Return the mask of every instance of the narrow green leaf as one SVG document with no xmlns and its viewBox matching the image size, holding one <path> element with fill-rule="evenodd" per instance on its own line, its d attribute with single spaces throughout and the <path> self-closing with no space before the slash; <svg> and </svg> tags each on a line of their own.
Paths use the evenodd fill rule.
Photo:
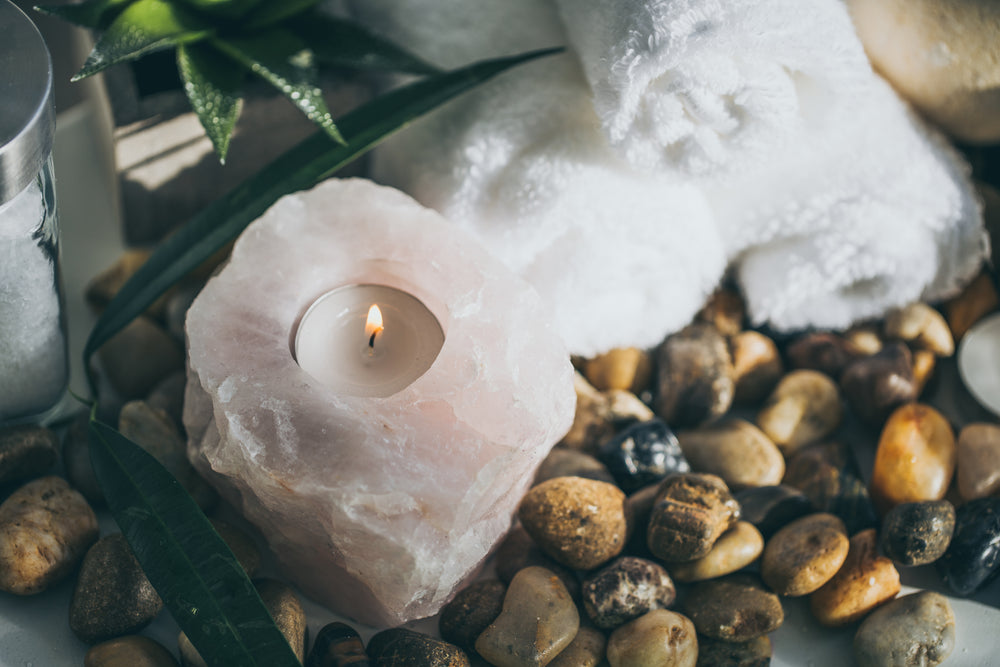
<svg viewBox="0 0 1000 667">
<path fill-rule="evenodd" d="M 301 667 L 298 660 L 233 554 L 180 483 L 148 453 L 114 429 L 98 421 L 92 416 L 90 424 L 90 454 L 93 468 L 112 513 L 145 573 L 169 611 L 209 666 Z"/>
<path fill-rule="evenodd" d="M 336 18 L 316 12 L 293 19 L 289 27 L 311 48 L 321 63 L 341 67 L 395 71 L 422 74 L 440 73 L 440 69 L 386 40 L 370 32 L 355 22 Z"/>
<path fill-rule="evenodd" d="M 184 276 L 241 233 L 243 229 L 283 195 L 311 187 L 419 117 L 462 93 L 518 64 L 559 51 L 552 49 L 481 62 L 416 82 L 382 95 L 344 116 L 339 123 L 347 138 L 346 145 L 336 145 L 323 133 L 316 133 L 285 153 L 221 198 L 209 205 L 160 245 L 150 258 L 119 291 L 100 317 L 89 335 L 83 354 L 86 369 L 92 354 Z"/>
<path fill-rule="evenodd" d="M 285 0 L 281 2 L 265 2 L 258 5 L 241 19 L 240 26 L 241 30 L 254 30 L 271 26 L 310 9 L 316 6 L 320 0 Z"/>
<path fill-rule="evenodd" d="M 205 38 L 212 33 L 211 27 L 193 14 L 165 0 L 137 0 L 121 13 L 101 36 L 91 52 L 81 70 L 73 77 L 74 81 L 87 77 L 120 62 L 136 59 L 148 53 Z"/>
<path fill-rule="evenodd" d="M 185 92 L 191 105 L 212 143 L 220 161 L 224 163 L 232 133 L 242 107 L 241 88 L 245 71 L 238 63 L 216 52 L 204 44 L 179 45 L 177 51 L 178 68 L 184 84 Z"/>
<path fill-rule="evenodd" d="M 218 49 L 260 76 L 279 90 L 311 120 L 322 128 L 338 143 L 345 143 L 324 100 L 318 81 L 318 73 L 312 53 L 304 43 L 292 33 L 282 28 L 271 28 L 252 37 L 236 38 L 215 38 L 211 43 Z"/>
<path fill-rule="evenodd" d="M 115 13 L 114 10 L 121 8 L 133 0 L 86 0 L 88 1 L 76 4 L 46 5 L 36 6 L 35 10 L 61 19 L 82 27 L 93 29 L 101 28 L 107 25 L 109 16 Z"/>
</svg>

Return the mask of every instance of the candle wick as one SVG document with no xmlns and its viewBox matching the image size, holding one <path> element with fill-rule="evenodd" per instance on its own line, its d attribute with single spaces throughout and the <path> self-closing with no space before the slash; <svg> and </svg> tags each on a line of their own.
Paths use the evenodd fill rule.
<svg viewBox="0 0 1000 667">
<path fill-rule="evenodd" d="M 375 330 L 371 335 L 368 343 L 369 347 L 373 349 L 374 347 L 375 338 L 379 330 Z"/>
</svg>

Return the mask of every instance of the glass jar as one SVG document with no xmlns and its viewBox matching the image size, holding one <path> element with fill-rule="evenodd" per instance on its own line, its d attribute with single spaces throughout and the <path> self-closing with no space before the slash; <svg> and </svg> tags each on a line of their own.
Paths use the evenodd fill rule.
<svg viewBox="0 0 1000 667">
<path fill-rule="evenodd" d="M 42 37 L 26 15 L 8 0 L 0 0 L 0 177 L 0 424 L 43 419 L 52 413 L 65 394 L 68 380 L 67 342 L 60 277 L 58 231 L 51 156 L 55 119 L 52 98 L 52 64 Z"/>
</svg>

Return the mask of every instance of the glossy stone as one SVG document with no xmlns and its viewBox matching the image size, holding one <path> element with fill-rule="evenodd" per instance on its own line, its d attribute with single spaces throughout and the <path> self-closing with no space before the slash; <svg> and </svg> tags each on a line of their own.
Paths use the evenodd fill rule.
<svg viewBox="0 0 1000 667">
<path fill-rule="evenodd" d="M 765 539 L 769 539 L 773 534 L 790 522 L 814 511 L 813 503 L 799 490 L 787 485 L 776 485 L 744 489 L 734 495 L 741 508 L 743 520 L 755 526 Z"/>
<path fill-rule="evenodd" d="M 563 447 L 555 447 L 540 464 L 533 483 L 537 484 L 558 477 L 572 476 L 593 479 L 614 484 L 615 480 L 604 464 L 596 458 L 582 451 Z"/>
<path fill-rule="evenodd" d="M 905 566 L 923 565 L 933 562 L 942 556 L 948 547 L 955 527 L 956 515 L 954 506 L 946 500 L 898 504 L 884 518 L 880 535 L 880 545 L 883 552 L 896 563 Z"/>
<path fill-rule="evenodd" d="M 737 642 L 747 641 L 770 633 L 780 627 L 784 619 L 783 608 L 777 595 L 769 591 L 754 577 L 747 575 L 733 575 L 724 578 L 698 583 L 689 590 L 683 604 L 683 611 L 692 621 L 700 634 L 716 639 Z"/>
<path fill-rule="evenodd" d="M 745 420 L 734 418 L 725 418 L 696 429 L 682 431 L 677 435 L 681 450 L 694 471 L 718 475 L 734 491 L 747 487 L 766 486 L 778 484 L 786 471 L 784 458 L 776 446 L 760 429 Z"/>
<path fill-rule="evenodd" d="M 828 332 L 813 332 L 802 335 L 787 346 L 786 353 L 790 366 L 796 369 L 806 369 L 818 371 L 835 379 L 839 378 L 845 367 L 856 358 L 848 343 L 839 335 Z"/>
<path fill-rule="evenodd" d="M 557 561 L 571 568 L 586 570 L 599 566 L 621 552 L 626 538 L 626 523 L 624 511 L 624 495 L 620 489 L 608 483 L 576 477 L 560 477 L 542 483 L 529 490 L 522 500 L 517 514 L 526 531 L 545 552 Z"/>
<path fill-rule="evenodd" d="M 367 650 L 372 667 L 470 667 L 469 657 L 458 647 L 425 634 L 404 628 L 399 627 L 381 631 L 374 635 L 369 642 Z"/>
<path fill-rule="evenodd" d="M 772 647 L 770 638 L 766 635 L 744 642 L 733 642 L 716 640 L 705 637 L 699 637 L 699 653 L 697 667 L 768 667 L 771 663 Z"/>
<path fill-rule="evenodd" d="M 677 427 L 695 425 L 724 414 L 732 403 L 734 392 L 734 372 L 726 340 L 712 324 L 696 323 L 666 338 L 657 351 L 658 375 L 656 409 L 657 414 L 670 424 Z"/>
<path fill-rule="evenodd" d="M 751 405 L 762 401 L 773 389 L 784 373 L 784 367 L 778 350 L 773 340 L 756 331 L 749 330 L 742 332 L 731 338 L 729 343 L 734 371 L 734 403 L 741 405 Z"/>
<path fill-rule="evenodd" d="M 845 398 L 855 414 L 869 425 L 880 426 L 894 409 L 917 398 L 919 391 L 913 372 L 913 360 L 911 352 L 904 343 L 895 342 L 886 345 L 877 353 L 857 360 L 846 367 L 840 379 L 840 385 Z"/>
<path fill-rule="evenodd" d="M 842 412 L 839 392 L 835 383 L 826 375 L 812 370 L 797 370 L 789 373 L 779 382 L 757 415 L 756 422 L 762 431 L 787 455 L 810 443 L 825 437 L 834 431 L 841 422 Z"/>
<path fill-rule="evenodd" d="M 629 348 L 616 348 L 585 361 L 583 365 L 583 373 L 589 382 L 597 389 L 603 391 L 614 389 L 626 390 L 638 394 L 648 389 L 652 379 L 652 357 L 647 351 L 631 347 Z"/>
<path fill-rule="evenodd" d="M 87 652 L 84 658 L 84 667 L 176 667 L 177 662 L 166 648 L 157 642 L 147 637 L 135 635 L 130 635 L 109 640 L 91 647 Z"/>
<path fill-rule="evenodd" d="M 663 560 L 678 562 L 695 560 L 708 554 L 718 538 L 740 518 L 740 508 L 723 481 L 715 475 L 688 473 L 670 476 L 662 482 L 652 509 L 647 534 L 647 542 L 652 553 Z"/>
<path fill-rule="evenodd" d="M 893 598 L 900 590 L 899 574 L 891 560 L 878 554 L 876 530 L 868 529 L 851 537 L 847 556 L 837 573 L 810 596 L 810 610 L 821 624 L 832 627 L 842 626 L 858 620 L 880 605 Z"/>
<path fill-rule="evenodd" d="M 761 555 L 764 545 L 764 539 L 760 532 L 751 524 L 745 521 L 739 521 L 719 537 L 708 554 L 696 560 L 682 563 L 671 564 L 671 572 L 676 580 L 682 582 L 691 582 L 711 579 L 735 572 L 751 564 Z"/>
<path fill-rule="evenodd" d="M 938 411 L 928 405 L 908 404 L 897 409 L 886 422 L 877 447 L 870 488 L 872 498 L 877 507 L 884 512 L 899 503 L 942 499 L 953 477 L 956 459 L 955 438 L 949 423 Z"/>
<path fill-rule="evenodd" d="M 867 487 L 859 476 L 849 449 L 840 441 L 829 441 L 804 448 L 789 459 L 783 483 L 799 490 L 809 499 L 816 510 L 830 513 L 839 517 L 845 524 L 848 534 L 852 534 L 864 529 L 878 526 L 878 520 Z"/>
<path fill-rule="evenodd" d="M 498 547 L 494 557 L 496 574 L 502 583 L 508 585 L 517 573 L 526 567 L 535 566 L 543 567 L 555 573 L 561 580 L 574 599 L 579 599 L 579 582 L 573 571 L 562 565 L 546 554 L 523 528 L 523 526 L 517 525 L 509 531 Z"/>
<path fill-rule="evenodd" d="M 676 589 L 667 571 L 657 563 L 648 560 L 632 557 L 623 557 L 614 561 L 586 579 L 582 585 L 582 598 L 585 610 L 591 621 L 598 627 L 604 629 L 613 629 L 654 609 L 666 609 L 672 604 L 676 596 Z"/>
<path fill-rule="evenodd" d="M 765 545 L 761 565 L 761 577 L 778 595 L 791 596 L 801 596 L 815 591 L 832 578 L 840 568 L 848 554 L 849 542 L 843 523 L 839 518 L 827 513 L 816 513 L 796 520 L 779 530 Z"/>
<path fill-rule="evenodd" d="M 317 634 L 303 667 L 371 667 L 371 663 L 365 650 L 360 636 L 354 628 L 342 622 L 332 622 L 322 627 Z"/>
<path fill-rule="evenodd" d="M 606 651 L 607 640 L 603 632 L 592 627 L 582 626 L 578 631 L 572 642 L 557 655 L 552 661 L 548 663 L 547 667 L 598 667 L 603 664 Z"/>
<path fill-rule="evenodd" d="M 675 612 L 660 609 L 652 611 L 615 630 L 608 639 L 607 657 L 611 667 L 648 667 L 653 665 L 665 667 L 695 667 L 698 655 L 698 645 L 695 627 L 689 618 Z"/>
<path fill-rule="evenodd" d="M 885 318 L 884 328 L 886 337 L 890 339 L 894 338 L 908 342 L 916 349 L 928 350 L 939 356 L 949 356 L 954 353 L 954 341 L 946 320 L 937 310 L 924 303 L 916 302 L 905 307 L 890 311 Z"/>
<path fill-rule="evenodd" d="M 937 356 L 932 351 L 920 349 L 922 350 L 915 350 L 912 355 L 913 361 L 913 374 L 916 391 L 918 397 L 922 395 L 924 390 L 933 377 L 937 362 Z"/>
<path fill-rule="evenodd" d="M 441 638 L 467 651 L 474 651 L 475 640 L 500 615 L 507 588 L 500 580 L 483 580 L 474 583 L 458 592 L 454 598 L 442 608 L 438 622 Z"/>
<path fill-rule="evenodd" d="M 519 572 L 512 581 L 505 596 L 500 614 L 475 642 L 476 651 L 490 663 L 499 667 L 526 667 L 547 664 L 572 642 L 579 628 L 580 621 L 576 606 L 558 577 L 544 568 L 530 567 Z"/>
<path fill-rule="evenodd" d="M 669 427 L 660 418 L 649 421 L 636 423 L 622 431 L 601 446 L 599 456 L 621 488 L 628 493 L 660 480 L 671 473 L 688 472 L 690 468 L 676 437 Z"/>
<path fill-rule="evenodd" d="M 58 438 L 53 430 L 37 425 L 23 425 L 0 430 L 0 485 L 34 478 L 48 471 L 56 461 L 57 455 Z"/>
<path fill-rule="evenodd" d="M 954 650 L 956 629 L 954 614 L 946 597 L 938 593 L 930 591 L 920 591 L 894 600 L 875 610 L 861 623 L 853 640 L 853 651 L 859 667 L 934 667 L 943 663 Z"/>
<path fill-rule="evenodd" d="M 993 497 L 974 500 L 957 508 L 955 528 L 950 544 L 944 555 L 936 561 L 937 570 L 950 589 L 959 595 L 968 595 L 979 589 L 996 576 L 1000 570 L 1000 498 Z"/>
<path fill-rule="evenodd" d="M 1000 490 L 1000 425 L 989 423 L 974 423 L 966 426 L 960 431 L 957 442 L 956 467 L 957 486 L 962 499 L 967 501 L 978 498 L 997 495 Z"/>
</svg>

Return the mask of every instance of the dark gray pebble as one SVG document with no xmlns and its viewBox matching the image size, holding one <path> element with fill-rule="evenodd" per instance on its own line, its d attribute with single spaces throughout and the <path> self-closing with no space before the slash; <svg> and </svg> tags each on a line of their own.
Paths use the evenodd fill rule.
<svg viewBox="0 0 1000 667">
<path fill-rule="evenodd" d="M 784 619 L 782 605 L 777 595 L 765 589 L 764 585 L 753 576 L 737 574 L 698 583 L 689 590 L 684 600 L 683 611 L 692 621 L 700 634 L 716 639 L 733 642 L 747 641 L 774 631 L 781 625 Z"/>
<path fill-rule="evenodd" d="M 474 583 L 460 591 L 456 595 L 441 611 L 439 619 L 439 631 L 443 639 L 456 645 L 469 652 L 473 652 L 476 639 L 500 615 L 507 586 L 499 580 L 485 580 Z"/>
<path fill-rule="evenodd" d="M 743 520 L 753 524 L 761 533 L 765 539 L 769 539 L 773 534 L 792 521 L 814 511 L 812 502 L 800 491 L 787 485 L 776 485 L 744 489 L 734 495 L 741 508 Z"/>
<path fill-rule="evenodd" d="M 40 476 L 49 470 L 56 463 L 58 439 L 53 430 L 37 425 L 23 425 L 0 430 L 0 484 L 24 481 Z"/>
<path fill-rule="evenodd" d="M 955 528 L 950 544 L 944 555 L 936 561 L 938 571 L 951 590 L 960 595 L 968 595 L 976 591 L 1000 573 L 1000 498 L 990 497 L 971 501 L 957 508 Z"/>
<path fill-rule="evenodd" d="M 767 667 L 771 664 L 772 648 L 770 637 L 763 636 L 744 642 L 732 642 L 717 640 L 702 636 L 698 640 L 699 648 L 698 659 L 696 667 Z"/>
<path fill-rule="evenodd" d="M 949 545 L 955 526 L 956 514 L 954 506 L 947 500 L 904 503 L 896 506 L 884 517 L 880 539 L 880 546 L 885 555 L 897 563 L 906 566 L 924 565 L 935 561 L 943 555 Z"/>
<path fill-rule="evenodd" d="M 613 476 L 615 481 L 627 494 L 650 484 L 658 482 L 669 474 L 689 472 L 690 466 L 683 453 L 676 436 L 660 418 L 644 422 L 638 422 L 627 428 L 600 447 L 599 457 Z"/>
<path fill-rule="evenodd" d="M 522 526 L 518 525 L 511 529 L 498 548 L 495 557 L 496 576 L 507 586 L 518 572 L 526 567 L 535 566 L 544 567 L 558 576 L 574 600 L 578 600 L 580 592 L 579 580 L 572 570 L 560 564 L 543 552 Z"/>
<path fill-rule="evenodd" d="M 345 623 L 337 622 L 332 622 L 320 629 L 306 660 L 304 667 L 372 667 L 365 650 L 361 638 L 355 629 Z"/>
<path fill-rule="evenodd" d="M 470 667 L 469 659 L 463 650 L 454 645 L 434 638 L 428 635 L 403 628 L 394 628 L 379 632 L 371 638 L 367 648 L 373 667 Z"/>
</svg>

